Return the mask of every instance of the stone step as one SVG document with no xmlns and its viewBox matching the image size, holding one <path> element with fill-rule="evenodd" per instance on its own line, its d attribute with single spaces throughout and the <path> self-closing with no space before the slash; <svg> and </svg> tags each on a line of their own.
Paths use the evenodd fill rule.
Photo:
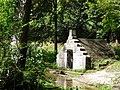
<svg viewBox="0 0 120 90">
<path fill-rule="evenodd" d="M 76 54 L 78 52 L 80 52 L 80 48 L 82 47 L 75 47 Z"/>
<path fill-rule="evenodd" d="M 90 58 L 90 55 L 86 55 L 86 57 Z"/>
<path fill-rule="evenodd" d="M 81 51 L 79 52 L 83 54 L 81 55 L 88 55 L 87 51 Z"/>
<path fill-rule="evenodd" d="M 77 47 L 76 50 L 76 52 L 85 51 L 85 48 L 81 46 L 82 47 Z"/>
<path fill-rule="evenodd" d="M 84 47 L 80 47 L 80 51 L 85 51 L 85 48 Z"/>
<path fill-rule="evenodd" d="M 81 42 L 77 39 L 73 39 L 74 43 L 79 43 Z"/>
<path fill-rule="evenodd" d="M 83 52 L 83 55 L 87 55 L 89 54 L 85 52 L 84 54 Z"/>
<path fill-rule="evenodd" d="M 82 44 L 78 43 L 74 43 L 74 48 L 81 47 L 82 47 Z"/>
<path fill-rule="evenodd" d="M 81 47 L 83 46 L 79 43 L 78 45 L 77 43 L 77 47 Z"/>
<path fill-rule="evenodd" d="M 74 43 L 79 43 L 81 41 L 74 41 Z"/>
<path fill-rule="evenodd" d="M 75 53 L 77 53 L 77 54 L 81 56 L 84 55 L 88 55 L 87 51 L 80 51 Z"/>
</svg>

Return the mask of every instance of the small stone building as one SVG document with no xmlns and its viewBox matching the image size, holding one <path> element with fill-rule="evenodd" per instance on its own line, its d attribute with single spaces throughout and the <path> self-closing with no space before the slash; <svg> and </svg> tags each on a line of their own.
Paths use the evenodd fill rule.
<svg viewBox="0 0 120 90">
<path fill-rule="evenodd" d="M 58 55 L 57 56 L 57 61 L 56 59 L 57 66 L 62 67 L 73 69 L 75 70 L 76 69 L 90 69 L 91 67 L 91 59 L 90 54 L 89 56 L 85 48 L 86 47 L 83 47 L 79 40 L 78 38 L 77 40 L 76 33 L 76 32 L 72 30 L 71 31 L 70 29 L 68 38 L 66 42 L 62 48 L 62 49 Z"/>
<path fill-rule="evenodd" d="M 91 67 L 91 61 L 95 61 L 97 60 L 110 58 L 115 56 L 115 52 L 113 48 L 105 41 L 107 40 L 99 39 L 89 39 L 77 38 L 76 36 L 76 32 L 72 30 L 71 31 L 70 29 L 68 38 L 66 42 L 59 53 L 58 55 L 57 53 L 57 61 L 56 59 L 57 66 L 62 67 L 74 69 L 90 69 Z"/>
</svg>

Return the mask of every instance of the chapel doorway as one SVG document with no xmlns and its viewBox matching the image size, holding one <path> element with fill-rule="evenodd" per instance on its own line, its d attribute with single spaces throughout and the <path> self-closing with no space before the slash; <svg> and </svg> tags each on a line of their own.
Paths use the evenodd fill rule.
<svg viewBox="0 0 120 90">
<path fill-rule="evenodd" d="M 73 67 L 73 50 L 69 49 L 68 51 L 67 49 L 67 68 L 68 68 L 72 69 Z"/>
</svg>

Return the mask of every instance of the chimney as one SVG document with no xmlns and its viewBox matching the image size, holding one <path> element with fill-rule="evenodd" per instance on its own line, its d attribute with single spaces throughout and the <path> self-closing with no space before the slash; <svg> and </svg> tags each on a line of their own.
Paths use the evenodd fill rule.
<svg viewBox="0 0 120 90">
<path fill-rule="evenodd" d="M 77 38 L 76 34 L 76 30 L 69 30 L 69 34 L 68 39 L 76 39 Z"/>
</svg>

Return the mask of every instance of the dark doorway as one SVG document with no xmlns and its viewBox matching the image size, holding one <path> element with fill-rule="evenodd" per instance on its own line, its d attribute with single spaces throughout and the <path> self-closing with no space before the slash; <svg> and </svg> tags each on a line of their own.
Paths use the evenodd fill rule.
<svg viewBox="0 0 120 90">
<path fill-rule="evenodd" d="M 86 70 L 91 69 L 91 57 L 86 57 Z"/>
<path fill-rule="evenodd" d="M 72 69 L 73 67 L 73 50 L 67 50 L 67 68 L 68 68 Z"/>
</svg>

